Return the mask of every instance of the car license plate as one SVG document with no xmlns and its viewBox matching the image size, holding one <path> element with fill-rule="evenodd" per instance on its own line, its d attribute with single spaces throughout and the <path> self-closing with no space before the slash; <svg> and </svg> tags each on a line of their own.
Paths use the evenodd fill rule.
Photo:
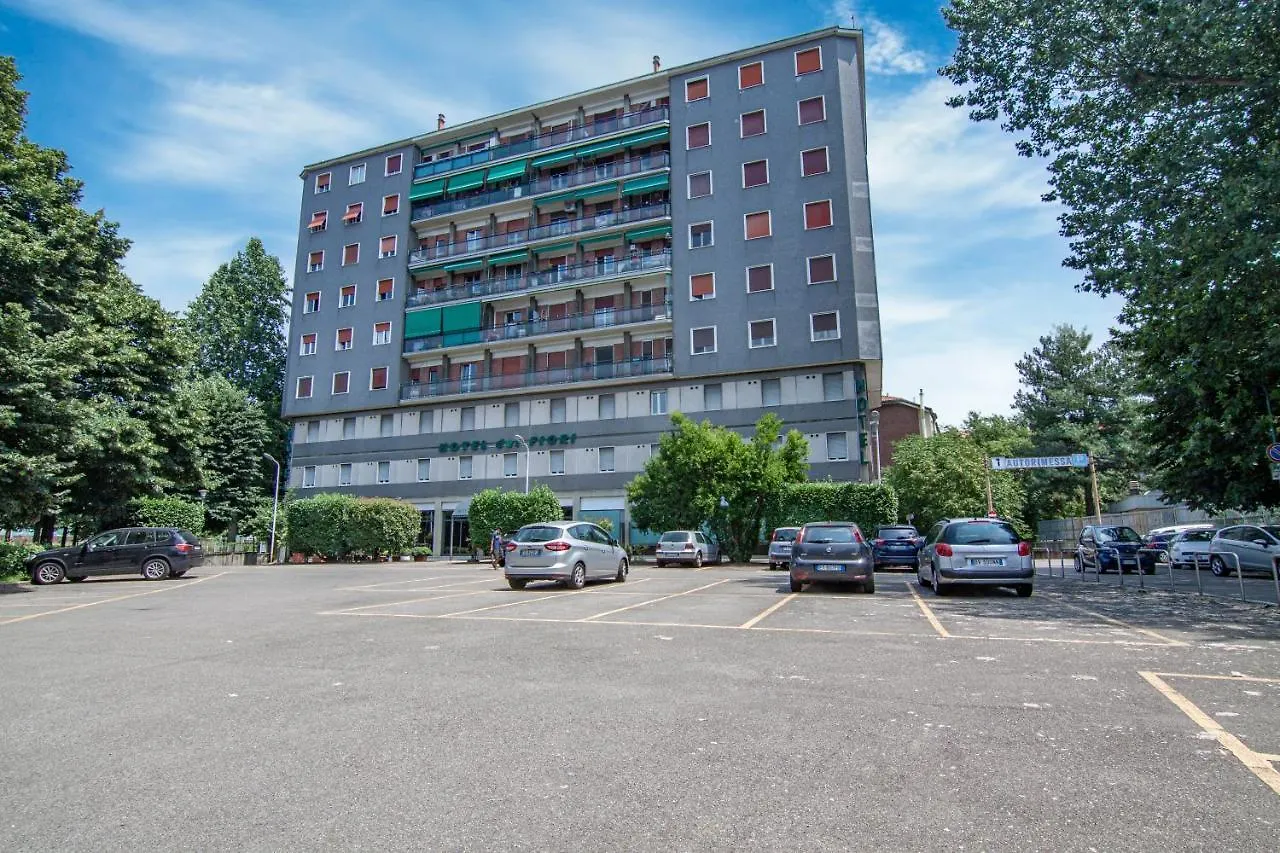
<svg viewBox="0 0 1280 853">
<path fill-rule="evenodd" d="M 541 548 L 524 548 L 520 550 L 520 555 L 527 557 L 539 556 L 543 553 Z"/>
<path fill-rule="evenodd" d="M 821 572 L 844 572 L 844 567 L 839 564 L 819 564 L 815 566 L 815 570 Z"/>
<path fill-rule="evenodd" d="M 1003 558 L 970 558 L 970 564 L 976 566 L 1004 566 L 1005 562 Z"/>
</svg>

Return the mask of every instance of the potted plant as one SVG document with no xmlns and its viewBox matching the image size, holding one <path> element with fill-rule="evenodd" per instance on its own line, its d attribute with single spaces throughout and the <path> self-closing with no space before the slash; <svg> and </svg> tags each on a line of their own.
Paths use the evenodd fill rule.
<svg viewBox="0 0 1280 853">
<path fill-rule="evenodd" d="M 427 559 L 433 554 L 430 546 L 420 545 L 412 548 L 410 553 L 415 561 L 423 561 Z"/>
</svg>

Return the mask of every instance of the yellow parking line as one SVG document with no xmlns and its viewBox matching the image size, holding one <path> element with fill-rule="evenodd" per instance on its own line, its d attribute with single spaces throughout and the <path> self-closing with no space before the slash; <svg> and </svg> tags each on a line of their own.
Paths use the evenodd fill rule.
<svg viewBox="0 0 1280 853">
<path fill-rule="evenodd" d="M 388 584 L 376 584 L 363 586 L 338 588 L 337 591 L 376 592 L 382 592 L 401 593 L 407 591 L 429 591 L 450 589 L 484 583 L 492 583 L 496 578 L 492 574 L 486 577 L 434 586 L 422 587 L 414 590 L 396 589 L 383 589 Z M 402 584 L 412 583 L 415 581 L 406 581 L 402 582 L 391 582 L 389 583 Z M 423 580 L 442 580 L 442 578 L 435 579 L 420 579 Z"/>
<path fill-rule="evenodd" d="M 1118 645 L 1140 647 L 1164 647 L 1167 643 L 1136 640 L 1093 640 L 1069 638 L 1045 637 L 1022 637 L 987 635 L 971 635 L 949 634 L 950 639 L 1009 642 L 1030 642 L 1093 645 Z"/>
<path fill-rule="evenodd" d="M 1280 678 L 1255 677 L 1239 675 L 1197 674 L 1161 672 L 1153 674 L 1166 678 L 1178 678 L 1212 680 L 1237 681 L 1255 683 L 1280 683 Z"/>
<path fill-rule="evenodd" d="M 1280 762 L 1280 755 L 1272 754 L 1265 754 L 1259 753 L 1258 756 L 1262 759 L 1271 763 Z"/>
<path fill-rule="evenodd" d="M 941 623 L 932 609 L 923 599 L 920 595 L 914 583 L 908 583 L 907 587 L 915 602 L 931 625 L 939 635 L 944 638 L 948 638 L 952 636 L 946 628 Z"/>
<path fill-rule="evenodd" d="M 228 571 L 176 584 L 167 584 L 160 588 L 83 603 L 47 611 L 12 618 L 0 621 L 0 625 L 12 624 L 90 607 L 173 590 L 205 582 L 229 573 Z"/>
<path fill-rule="evenodd" d="M 645 606 L 696 592 L 716 586 L 720 584 L 727 583 L 730 579 L 722 579 L 711 583 L 688 590 L 633 604 L 607 611 L 575 621 L 585 622 L 633 609 Z"/>
<path fill-rule="evenodd" d="M 750 629 L 761 621 L 787 604 L 798 596 L 798 593 L 791 593 L 779 601 L 773 604 L 757 615 L 738 627 L 745 629 Z"/>
<path fill-rule="evenodd" d="M 1189 643 L 1167 637 L 1155 631 L 1137 626 L 1116 618 L 1111 617 L 1058 599 L 1058 604 L 1066 608 L 1097 618 L 1114 625 L 1158 639 L 1170 646 L 1187 647 Z"/>
<path fill-rule="evenodd" d="M 1228 732 L 1215 720 L 1153 672 L 1142 671 L 1138 673 L 1204 731 L 1212 735 L 1243 764 L 1278 795 L 1280 795 L 1280 772 L 1271 766 L 1267 757 L 1253 751 L 1235 736 Z"/>
</svg>

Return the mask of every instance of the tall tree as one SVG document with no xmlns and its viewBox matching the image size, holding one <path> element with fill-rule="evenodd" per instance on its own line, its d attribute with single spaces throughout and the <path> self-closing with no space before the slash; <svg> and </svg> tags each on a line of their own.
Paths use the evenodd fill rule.
<svg viewBox="0 0 1280 853">
<path fill-rule="evenodd" d="M 956 429 L 946 429 L 933 436 L 908 435 L 894 445 L 894 464 L 886 470 L 884 479 L 897 493 L 899 516 L 913 518 L 918 529 L 924 530 L 943 518 L 985 516 L 987 511 L 986 484 L 988 474 L 986 454 L 973 438 Z M 1011 522 L 1025 535 L 1029 532 L 1023 521 L 1023 491 L 1018 480 L 1008 472 L 991 472 L 993 504 L 997 514 Z"/>
<path fill-rule="evenodd" d="M 241 521 L 253 512 L 265 489 L 264 469 L 262 455 L 272 439 L 271 427 L 261 407 L 250 401 L 247 394 L 223 377 L 209 376 L 195 380 L 193 392 L 199 420 L 199 444 L 203 485 L 208 491 L 205 503 L 208 516 L 216 522 L 216 526 L 229 530 L 234 536 Z"/>
<path fill-rule="evenodd" d="M 1280 9 L 1276 3 L 1229 0 L 952 0 L 943 15 L 959 36 L 955 56 L 941 72 L 965 90 L 951 105 L 969 107 L 973 120 L 996 120 L 1018 137 L 1016 148 L 1023 156 L 1047 158 L 1051 188 L 1046 198 L 1063 204 L 1062 231 L 1071 241 L 1066 265 L 1083 273 L 1083 289 L 1126 297 L 1119 344 L 1130 355 L 1148 411 L 1143 421 L 1151 480 L 1168 494 L 1200 506 L 1254 506 L 1280 503 L 1280 485 L 1270 481 L 1261 450 L 1272 438 L 1280 411 L 1280 337 L 1272 333 L 1268 320 L 1280 312 L 1280 105 Z"/>
</svg>

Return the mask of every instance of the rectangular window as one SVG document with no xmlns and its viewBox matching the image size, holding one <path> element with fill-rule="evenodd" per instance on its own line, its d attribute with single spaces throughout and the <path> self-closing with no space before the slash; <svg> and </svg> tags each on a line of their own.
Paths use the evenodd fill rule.
<svg viewBox="0 0 1280 853">
<path fill-rule="evenodd" d="M 743 188 L 749 188 L 764 185 L 768 183 L 768 165 L 767 160 L 761 160 L 745 163 L 742 165 L 743 181 Z"/>
<path fill-rule="evenodd" d="M 366 164 L 361 163 L 350 167 L 349 181 L 349 185 L 354 185 L 362 183 L 366 180 Z"/>
<path fill-rule="evenodd" d="M 798 101 L 798 108 L 799 124 L 803 125 L 825 121 L 825 104 L 824 95 Z"/>
<path fill-rule="evenodd" d="M 356 436 L 356 419 L 353 417 L 345 417 L 343 420 L 342 435 L 343 439 L 354 439 Z"/>
<path fill-rule="evenodd" d="M 317 312 L 319 309 L 321 296 L 320 292 L 306 292 L 304 300 L 303 313 L 308 314 Z"/>
<path fill-rule="evenodd" d="M 765 379 L 761 381 L 762 406 L 777 406 L 781 404 L 781 396 L 780 379 Z"/>
<path fill-rule="evenodd" d="M 426 482 L 430 480 L 430 458 L 419 458 L 417 461 L 416 479 L 420 482 Z"/>
<path fill-rule="evenodd" d="M 339 486 L 346 486 L 352 485 L 353 479 L 353 465 L 350 463 L 344 463 L 339 465 Z"/>
<path fill-rule="evenodd" d="M 550 423 L 563 423 L 567 422 L 567 404 L 565 398 L 552 398 L 550 404 Z"/>
<path fill-rule="evenodd" d="M 301 336 L 300 347 L 300 355 L 307 356 L 316 354 L 317 333 L 308 333 Z"/>
<path fill-rule="evenodd" d="M 739 76 L 739 88 L 742 90 L 762 85 L 763 83 L 763 67 L 762 62 L 757 61 L 752 63 L 741 65 L 738 70 Z"/>
<path fill-rule="evenodd" d="M 711 146 L 711 131 L 709 121 L 695 125 L 691 125 L 686 128 L 686 144 L 687 150 Z"/>
<path fill-rule="evenodd" d="M 650 415 L 667 415 L 668 393 L 665 389 L 661 391 L 651 391 L 650 396 L 650 401 L 651 405 L 650 410 Z"/>
<path fill-rule="evenodd" d="M 796 76 L 819 72 L 822 68 L 821 46 L 795 52 L 795 72 Z"/>
<path fill-rule="evenodd" d="M 833 373 L 824 373 L 822 377 L 823 381 L 823 399 L 828 402 L 837 401 L 841 401 L 845 399 L 842 373 L 837 372 Z"/>
<path fill-rule="evenodd" d="M 757 348 L 772 347 L 776 345 L 775 319 L 769 319 L 749 321 L 749 348 Z"/>
<path fill-rule="evenodd" d="M 519 427 L 520 419 L 520 403 L 506 403 L 504 407 L 504 427 Z"/>
<path fill-rule="evenodd" d="M 420 410 L 418 421 L 420 434 L 431 434 L 434 430 L 434 415 L 432 411 L 428 410 Z"/>
<path fill-rule="evenodd" d="M 826 433 L 827 457 L 827 461 L 844 461 L 848 459 L 848 434 L 844 432 Z"/>
<path fill-rule="evenodd" d="M 391 327 L 392 325 L 390 321 L 375 323 L 373 331 L 373 345 L 386 345 L 390 343 L 391 335 Z"/>
<path fill-rule="evenodd" d="M 551 450 L 549 456 L 549 473 L 553 475 L 563 475 L 565 472 L 565 451 L 561 450 Z"/>
<path fill-rule="evenodd" d="M 703 389 L 703 408 L 706 410 L 720 410 L 722 407 L 722 388 L 721 384 L 706 384 Z"/>
<path fill-rule="evenodd" d="M 296 384 L 295 397 L 298 399 L 304 399 L 312 397 L 313 376 L 302 376 L 297 379 Z"/>
<path fill-rule="evenodd" d="M 832 207 L 830 199 L 821 201 L 811 202 L 804 204 L 804 228 L 808 230 L 830 227 L 832 223 Z"/>
<path fill-rule="evenodd" d="M 714 273 L 703 273 L 690 276 L 690 298 L 693 300 L 698 300 L 715 297 L 715 280 Z"/>
<path fill-rule="evenodd" d="M 807 150 L 802 152 L 802 176 L 810 176 L 829 172 L 828 151 L 826 147 Z"/>
<path fill-rule="evenodd" d="M 324 250 L 309 252 L 308 259 L 308 266 L 307 271 L 310 273 L 318 272 L 323 270 L 324 262 Z"/>
<path fill-rule="evenodd" d="M 690 174 L 687 179 L 688 183 L 688 196 L 690 199 L 708 196 L 712 195 L 712 173 L 709 171 Z"/>
<path fill-rule="evenodd" d="M 821 255 L 807 258 L 808 283 L 812 284 L 835 281 L 836 277 L 834 255 Z"/>
<path fill-rule="evenodd" d="M 307 434 L 307 443 L 314 443 L 320 440 L 320 421 L 309 421 L 307 424 L 306 434 Z"/>
<path fill-rule="evenodd" d="M 503 477 L 516 477 L 518 473 L 518 453 L 505 453 L 503 456 Z"/>
<path fill-rule="evenodd" d="M 599 457 L 599 468 L 600 472 L 613 472 L 615 469 L 615 447 L 600 447 L 598 455 Z"/>
<path fill-rule="evenodd" d="M 601 420 L 616 418 L 616 396 L 613 394 L 602 394 L 599 398 L 598 413 Z"/>
<path fill-rule="evenodd" d="M 401 173 L 403 166 L 403 154 L 398 154 L 388 155 L 385 159 L 385 165 L 384 176 L 393 176 Z"/>
<path fill-rule="evenodd" d="M 773 290 L 772 264 L 747 267 L 747 293 L 753 293 L 765 292 Z"/>
<path fill-rule="evenodd" d="M 319 211 L 314 213 L 308 225 L 309 230 L 313 233 L 324 232 L 327 228 L 327 211 Z"/>
<path fill-rule="evenodd" d="M 394 434 L 394 415 L 390 414 L 384 414 L 380 416 L 380 428 L 379 433 L 381 437 L 392 437 Z"/>
<path fill-rule="evenodd" d="M 476 412 L 475 407 L 462 407 L 460 414 L 460 430 L 474 430 L 476 427 Z"/>
<path fill-rule="evenodd" d="M 363 218 L 363 202 L 357 202 L 348 205 L 344 214 L 343 219 L 345 225 L 359 224 Z"/>
<path fill-rule="evenodd" d="M 397 253 L 397 235 L 384 236 L 380 239 L 379 250 L 379 258 L 385 259 L 395 257 Z"/>
<path fill-rule="evenodd" d="M 686 102 L 691 102 L 703 99 L 709 97 L 709 83 L 708 78 L 704 77 L 686 81 L 685 85 L 686 89 Z"/>
<path fill-rule="evenodd" d="M 315 193 L 318 194 L 327 192 L 331 189 L 332 172 L 324 172 L 315 176 Z"/>
<path fill-rule="evenodd" d="M 689 225 L 689 249 L 713 246 L 713 222 L 703 222 Z"/>
<path fill-rule="evenodd" d="M 302 484 L 304 488 L 316 487 L 316 466 L 304 466 L 303 471 L 303 480 Z"/>
<path fill-rule="evenodd" d="M 460 456 L 458 460 L 459 480 L 465 480 L 472 479 L 473 475 L 473 457 L 469 455 L 465 456 Z"/>
<path fill-rule="evenodd" d="M 708 354 L 716 352 L 716 326 L 691 329 L 691 354 Z"/>
<path fill-rule="evenodd" d="M 343 371 L 341 372 L 335 372 L 332 376 L 331 393 L 336 395 L 349 393 L 350 371 Z"/>
<path fill-rule="evenodd" d="M 356 302 L 356 284 L 343 286 L 340 290 L 340 299 L 339 308 L 345 308 L 354 306 Z"/>
<path fill-rule="evenodd" d="M 377 290 L 376 301 L 380 302 L 392 299 L 394 295 L 394 280 L 390 278 L 382 279 L 377 282 Z"/>
<path fill-rule="evenodd" d="M 348 244 L 343 247 L 342 266 L 345 266 L 357 264 L 359 260 L 359 251 L 360 247 L 358 243 Z"/>
<path fill-rule="evenodd" d="M 337 329 L 335 337 L 335 349 L 339 351 L 345 351 L 353 348 L 353 329 L 349 327 Z"/>
<path fill-rule="evenodd" d="M 747 213 L 744 217 L 745 239 L 749 240 L 763 238 L 771 236 L 771 215 L 769 211 Z"/>
<path fill-rule="evenodd" d="M 840 339 L 839 316 L 838 312 L 823 312 L 810 314 L 811 328 L 811 339 L 813 342 Z"/>
<path fill-rule="evenodd" d="M 388 216 L 394 215 L 399 212 L 400 198 L 400 194 L 385 195 L 383 201 L 382 216 Z"/>
<path fill-rule="evenodd" d="M 764 134 L 766 133 L 766 114 L 764 109 L 741 114 L 740 119 L 740 132 L 742 138 L 746 138 Z"/>
<path fill-rule="evenodd" d="M 377 464 L 377 482 L 380 484 L 385 484 L 390 482 L 390 461 L 379 461 Z"/>
<path fill-rule="evenodd" d="M 389 382 L 389 368 L 384 366 L 372 368 L 370 376 L 370 390 L 387 390 Z"/>
</svg>

